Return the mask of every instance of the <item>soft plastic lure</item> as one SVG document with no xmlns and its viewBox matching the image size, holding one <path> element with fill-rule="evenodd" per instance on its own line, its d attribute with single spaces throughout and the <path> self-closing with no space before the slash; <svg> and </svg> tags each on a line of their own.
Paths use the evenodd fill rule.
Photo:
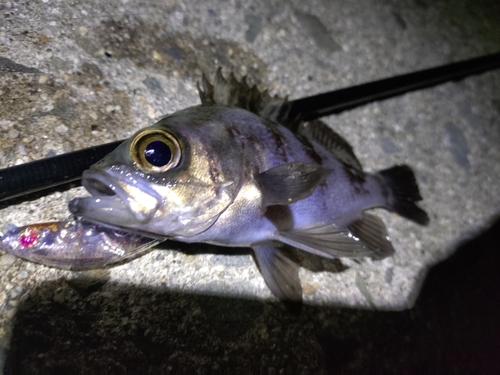
<svg viewBox="0 0 500 375">
<path fill-rule="evenodd" d="M 125 232 L 91 223 L 83 220 L 71 219 L 66 221 L 49 222 L 9 228 L 0 238 L 0 250 L 5 251 L 26 260 L 54 267 L 69 269 L 82 269 L 100 267 L 114 263 L 140 255 L 162 241 L 146 237 L 133 233 Z"/>
</svg>

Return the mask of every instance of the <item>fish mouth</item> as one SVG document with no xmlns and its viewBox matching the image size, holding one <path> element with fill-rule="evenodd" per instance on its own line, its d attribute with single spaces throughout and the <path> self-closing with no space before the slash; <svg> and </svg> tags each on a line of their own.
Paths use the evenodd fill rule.
<svg viewBox="0 0 500 375">
<path fill-rule="evenodd" d="M 82 184 L 93 197 L 77 198 L 70 202 L 69 209 L 74 215 L 79 216 L 91 221 L 118 227 L 133 228 L 140 224 L 144 224 L 150 221 L 162 206 L 162 199 L 159 193 L 142 181 L 140 177 L 135 174 L 122 170 L 112 171 L 91 170 L 83 171 Z"/>
</svg>

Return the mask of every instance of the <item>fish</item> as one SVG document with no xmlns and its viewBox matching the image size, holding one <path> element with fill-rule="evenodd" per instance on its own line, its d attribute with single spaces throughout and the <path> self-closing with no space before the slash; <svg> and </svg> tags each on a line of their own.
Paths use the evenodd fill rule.
<svg viewBox="0 0 500 375">
<path fill-rule="evenodd" d="M 290 247 L 326 258 L 365 258 L 381 259 L 393 255 L 394 249 L 383 221 L 374 214 L 365 212 L 374 208 L 384 208 L 418 224 L 427 225 L 430 217 L 417 203 L 422 200 L 414 173 L 408 165 L 398 165 L 372 173 L 365 172 L 348 141 L 320 120 L 306 122 L 291 112 L 289 101 L 247 84 L 245 77 L 239 82 L 232 73 L 226 79 L 219 68 L 212 83 L 204 75 L 198 87 L 201 104 L 184 109 L 164 117 L 154 124 L 138 131 L 104 158 L 82 174 L 82 184 L 92 196 L 76 198 L 69 202 L 69 210 L 74 216 L 99 226 L 151 238 L 175 240 L 187 243 L 204 243 L 222 246 L 251 248 L 258 267 L 269 289 L 279 299 L 301 301 L 302 294 L 298 265 L 287 256 L 286 248 Z"/>
<path fill-rule="evenodd" d="M 0 249 L 6 251 L 11 254 L 29 261 L 63 269 L 79 270 L 100 267 L 134 258 L 144 254 L 150 249 L 162 241 L 158 239 L 145 237 L 134 233 L 121 231 L 82 220 L 73 218 L 65 220 L 33 224 L 19 227 L 11 225 L 0 235 Z"/>
</svg>

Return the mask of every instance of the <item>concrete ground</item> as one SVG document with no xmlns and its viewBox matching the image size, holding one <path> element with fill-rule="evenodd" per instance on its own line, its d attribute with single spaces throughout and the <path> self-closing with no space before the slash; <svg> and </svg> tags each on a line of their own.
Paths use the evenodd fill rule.
<svg viewBox="0 0 500 375">
<path fill-rule="evenodd" d="M 278 303 L 271 295 L 247 251 L 167 243 L 143 257 L 122 266 L 90 272 L 61 271 L 19 260 L 7 254 L 0 255 L 0 366 L 9 353 L 9 372 L 22 368 L 99 368 L 117 372 L 131 367 L 135 372 L 216 372 L 225 369 L 262 369 L 262 374 L 297 368 L 306 373 L 317 373 L 332 368 L 350 371 L 364 368 L 403 369 L 418 363 L 418 356 L 397 357 L 392 353 L 432 347 L 433 334 L 449 321 L 432 318 L 448 310 L 425 310 L 420 299 L 413 309 L 402 313 L 374 311 L 412 308 L 429 268 L 454 254 L 458 248 L 488 228 L 500 212 L 500 127 L 500 74 L 499 70 L 372 104 L 324 119 L 350 142 L 366 170 L 372 171 L 403 163 L 414 166 L 431 224 L 422 228 L 386 212 L 377 212 L 385 221 L 397 253 L 385 261 L 337 262 L 312 260 L 300 271 L 306 307 L 299 309 Z M 500 4 L 496 1 L 313 1 L 306 4 L 296 1 L 201 1 L 197 2 L 75 1 L 41 1 L 0 3 L 0 164 L 2 168 L 124 138 L 168 113 L 199 103 L 195 86 L 202 73 L 212 74 L 219 65 L 240 77 L 247 75 L 262 87 L 293 99 L 500 51 Z M 86 194 L 80 187 L 1 209 L 0 226 L 10 223 L 17 225 L 66 218 L 69 199 Z M 475 267 L 473 249 L 453 281 L 462 282 L 484 269 Z M 385 350 L 386 362 L 377 363 L 369 359 L 376 350 Z M 439 351 L 445 371 L 454 359 Z M 458 328 L 463 321 L 457 317 L 449 326 Z M 464 289 L 485 292 L 494 282 L 477 289 Z M 468 315 L 470 305 L 458 310 Z"/>
</svg>

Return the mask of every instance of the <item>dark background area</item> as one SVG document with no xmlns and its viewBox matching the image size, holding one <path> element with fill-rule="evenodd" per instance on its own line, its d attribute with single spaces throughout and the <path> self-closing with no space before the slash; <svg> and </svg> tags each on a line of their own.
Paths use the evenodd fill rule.
<svg viewBox="0 0 500 375">
<path fill-rule="evenodd" d="M 300 306 L 179 293 L 119 285 L 109 285 L 97 279 L 62 280 L 56 285 L 47 284 L 33 291 L 19 308 L 4 374 L 98 372 L 129 374 L 184 373 L 212 374 L 253 373 L 268 374 L 297 373 L 306 374 L 368 371 L 372 373 L 498 373 L 500 369 L 500 336 L 499 263 L 500 220 L 498 218 L 487 231 L 459 247 L 454 255 L 430 270 L 415 306 L 410 310 L 399 312 L 370 311 L 329 307 Z M 55 289 L 62 291 L 57 298 L 52 296 Z M 106 285 L 107 293 L 100 293 Z"/>
</svg>

